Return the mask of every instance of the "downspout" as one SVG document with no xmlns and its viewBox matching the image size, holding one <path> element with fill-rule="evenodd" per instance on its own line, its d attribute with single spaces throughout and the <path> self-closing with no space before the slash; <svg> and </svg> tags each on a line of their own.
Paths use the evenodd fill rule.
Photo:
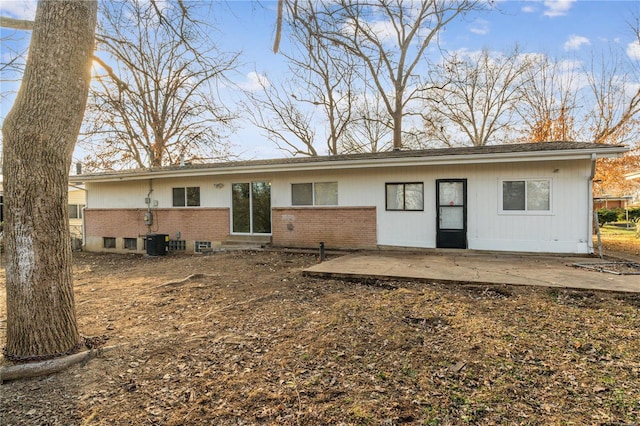
<svg viewBox="0 0 640 426">
<path fill-rule="evenodd" d="M 85 202 L 85 207 L 82 208 L 82 250 L 84 250 L 86 246 L 86 225 L 85 210 L 88 204 L 88 192 L 86 189 Z"/>
<path fill-rule="evenodd" d="M 153 215 L 151 211 L 151 195 L 153 191 L 153 179 L 149 179 L 149 190 L 147 194 L 146 201 L 145 199 L 147 206 L 147 212 L 145 216 L 145 221 L 148 229 L 147 231 L 148 235 L 151 231 L 151 227 L 153 223 Z"/>
<path fill-rule="evenodd" d="M 593 254 L 594 250 L 592 238 L 593 232 L 593 226 L 595 226 L 597 235 L 599 253 L 599 257 L 603 259 L 603 252 L 600 231 L 597 213 L 593 207 L 593 181 L 596 171 L 596 163 L 597 157 L 596 153 L 591 153 L 591 172 L 588 181 L 588 212 L 589 210 L 588 218 L 589 224 L 587 229 L 589 230 L 588 242 L 588 247 Z"/>
</svg>

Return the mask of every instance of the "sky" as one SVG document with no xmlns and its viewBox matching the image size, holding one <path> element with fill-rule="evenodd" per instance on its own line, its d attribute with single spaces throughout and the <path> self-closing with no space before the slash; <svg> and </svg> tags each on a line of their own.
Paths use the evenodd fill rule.
<svg viewBox="0 0 640 426">
<path fill-rule="evenodd" d="M 634 18 L 640 18 L 640 0 L 609 1 L 605 0 L 547 0 L 525 1 L 503 0 L 495 2 L 497 9 L 487 13 L 474 13 L 451 23 L 440 36 L 440 46 L 449 51 L 475 51 L 485 48 L 498 51 L 508 50 L 517 43 L 523 52 L 547 54 L 556 57 L 567 56 L 583 62 L 588 61 L 593 52 L 608 51 L 612 46 L 640 64 L 640 47 L 629 26 Z M 265 0 L 240 1 L 236 0 L 217 0 L 212 3 L 215 15 L 211 18 L 218 30 L 219 46 L 222 51 L 242 51 L 239 68 L 230 77 L 240 87 L 248 90 L 255 89 L 257 79 L 266 77 L 273 81 L 287 77 L 285 57 L 272 53 L 276 19 L 276 2 Z M 279 150 L 246 121 L 237 123 L 239 128 L 229 139 L 233 147 L 233 151 L 243 159 L 274 158 L 288 156 L 285 152 Z M 0 15 L 23 19 L 32 19 L 35 11 L 35 0 L 1 0 Z M 4 41 L 0 47 L 3 59 L 14 43 L 28 43 L 28 37 L 2 30 L 3 39 L 10 34 L 15 41 Z M 0 120 L 5 116 L 11 106 L 12 96 L 1 99 Z M 10 84 L 3 81 L 2 92 L 6 91 Z M 286 49 L 286 34 L 284 34 L 282 49 Z"/>
</svg>

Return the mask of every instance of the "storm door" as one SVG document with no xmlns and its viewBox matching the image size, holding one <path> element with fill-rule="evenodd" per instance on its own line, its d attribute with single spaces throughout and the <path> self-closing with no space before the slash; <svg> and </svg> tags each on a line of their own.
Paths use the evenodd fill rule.
<svg viewBox="0 0 640 426">
<path fill-rule="evenodd" d="M 271 233 L 271 213 L 270 182 L 252 182 L 248 183 L 232 183 L 232 233 L 268 234 Z"/>
<path fill-rule="evenodd" d="M 442 179 L 436 181 L 437 227 L 436 248 L 456 248 L 467 249 L 467 212 L 466 201 L 467 197 L 466 190 L 467 179 Z"/>
</svg>

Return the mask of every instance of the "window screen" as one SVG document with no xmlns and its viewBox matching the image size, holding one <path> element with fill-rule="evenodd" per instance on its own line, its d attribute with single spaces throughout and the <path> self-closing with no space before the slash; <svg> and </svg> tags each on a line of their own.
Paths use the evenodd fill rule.
<svg viewBox="0 0 640 426">
<path fill-rule="evenodd" d="M 187 200 L 187 206 L 200 206 L 200 188 L 198 187 L 188 187 L 186 188 Z"/>
<path fill-rule="evenodd" d="M 184 188 L 172 188 L 172 207 L 196 206 L 200 206 L 200 187 L 188 187 Z"/>
<path fill-rule="evenodd" d="M 316 182 L 314 183 L 297 183 L 291 185 L 292 205 L 296 206 L 325 205 L 338 205 L 338 182 Z"/>
<path fill-rule="evenodd" d="M 386 183 L 386 210 L 411 211 L 420 211 L 424 210 L 424 183 Z"/>
<path fill-rule="evenodd" d="M 550 205 L 551 189 L 550 180 L 546 179 L 528 179 L 530 180 L 502 181 L 502 211 L 550 211 Z"/>
<path fill-rule="evenodd" d="M 82 217 L 82 209 L 86 206 L 79 204 L 69 204 L 68 207 L 69 218 L 72 219 L 81 219 Z"/>
<path fill-rule="evenodd" d="M 172 206 L 177 207 L 185 206 L 185 188 L 173 188 L 173 201 Z"/>
<path fill-rule="evenodd" d="M 324 182 L 322 183 L 314 183 L 314 189 L 315 205 L 338 205 L 338 189 L 337 182 Z"/>
<path fill-rule="evenodd" d="M 299 183 L 297 184 L 292 184 L 292 205 L 313 205 L 313 183 Z"/>
</svg>

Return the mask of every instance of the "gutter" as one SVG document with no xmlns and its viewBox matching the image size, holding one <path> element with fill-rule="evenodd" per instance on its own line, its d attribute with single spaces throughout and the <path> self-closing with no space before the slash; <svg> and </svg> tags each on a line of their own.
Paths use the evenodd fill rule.
<svg viewBox="0 0 640 426">
<path fill-rule="evenodd" d="M 588 235 L 587 237 L 589 253 L 594 253 L 595 249 L 594 249 L 592 236 L 593 234 L 593 228 L 595 225 L 597 234 L 599 253 L 599 257 L 603 259 L 603 253 L 601 241 L 599 224 L 593 204 L 593 179 L 595 178 L 597 154 L 592 152 L 591 157 L 591 171 L 587 182 L 588 184 L 588 218 L 587 216 L 588 224 Z"/>
</svg>

